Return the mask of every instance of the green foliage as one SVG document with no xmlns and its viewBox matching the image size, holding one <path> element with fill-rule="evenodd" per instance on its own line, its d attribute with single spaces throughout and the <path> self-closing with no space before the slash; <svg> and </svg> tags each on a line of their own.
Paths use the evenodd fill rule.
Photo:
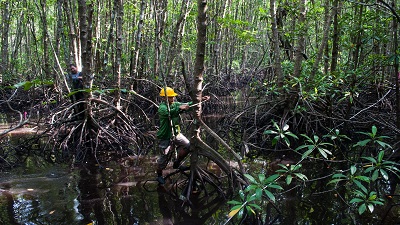
<svg viewBox="0 0 400 225">
<path fill-rule="evenodd" d="M 385 136 L 377 136 L 377 127 L 374 125 L 373 125 L 370 133 L 364 132 L 356 132 L 362 134 L 368 137 L 368 138 L 361 141 L 357 142 L 357 144 L 353 145 L 353 147 L 357 147 L 358 146 L 363 147 L 370 143 L 376 145 L 381 146 L 381 148 L 391 148 L 391 146 L 383 141 L 383 139 L 387 139 L 391 137 Z"/>
<path fill-rule="evenodd" d="M 275 135 L 272 140 L 272 146 L 274 146 L 279 142 L 281 141 L 282 142 L 288 146 L 290 146 L 290 142 L 289 137 L 291 137 L 295 139 L 299 139 L 298 138 L 296 135 L 289 131 L 289 125 L 287 124 L 285 124 L 281 127 L 273 120 L 272 119 L 273 127 L 276 129 L 272 130 L 268 130 L 264 131 L 264 134 L 269 135 Z"/>
<path fill-rule="evenodd" d="M 280 177 L 277 173 L 266 178 L 265 174 L 259 174 L 257 179 L 249 174 L 245 174 L 245 177 L 249 180 L 250 184 L 243 190 L 239 190 L 239 195 L 240 201 L 232 200 L 227 203 L 233 205 L 230 211 L 229 216 L 229 220 L 237 214 L 241 218 L 245 212 L 249 214 L 254 214 L 261 209 L 260 205 L 263 205 L 263 198 L 267 199 L 268 201 L 275 202 L 276 200 L 272 190 L 283 190 L 283 188 L 277 183 L 277 179 Z"/>
<path fill-rule="evenodd" d="M 328 159 L 328 155 L 332 155 L 332 153 L 329 149 L 328 151 L 328 146 L 333 146 L 333 144 L 326 142 L 322 142 L 318 136 L 317 135 L 313 135 L 313 137 L 311 138 L 306 135 L 302 134 L 300 135 L 307 139 L 305 139 L 306 144 L 300 146 L 295 149 L 295 151 L 298 151 L 302 149 L 306 149 L 306 150 L 302 155 L 302 159 L 306 158 L 307 157 L 315 150 L 316 150 L 326 159 Z"/>
<path fill-rule="evenodd" d="M 31 81 L 24 81 L 13 85 L 12 88 L 19 89 L 17 88 L 24 87 L 22 88 L 26 91 L 29 90 L 33 87 L 35 87 L 45 85 L 52 85 L 53 83 L 53 81 L 45 81 L 41 79 L 35 79 Z"/>
<path fill-rule="evenodd" d="M 351 165 L 349 172 L 345 174 L 339 173 L 334 174 L 328 184 L 333 184 L 337 185 L 343 183 L 345 188 L 348 190 L 351 190 L 352 195 L 348 198 L 352 199 L 348 202 L 351 204 L 355 204 L 358 208 L 358 213 L 363 214 L 366 210 L 368 208 L 370 212 L 373 212 L 375 205 L 384 205 L 384 200 L 378 197 L 376 190 L 368 190 L 368 187 L 374 187 L 373 185 L 369 186 L 364 185 L 372 182 L 376 182 L 380 176 L 385 180 L 389 180 L 389 172 L 399 177 L 400 172 L 398 168 L 399 164 L 395 162 L 387 160 L 384 160 L 384 151 L 380 151 L 376 158 L 370 157 L 361 157 L 369 162 L 361 167 L 357 167 L 356 165 Z M 368 176 L 362 175 L 367 174 Z"/>
<path fill-rule="evenodd" d="M 375 205 L 384 205 L 384 200 L 381 198 L 377 198 L 377 193 L 373 191 L 369 192 L 366 190 L 362 189 L 360 190 L 356 190 L 353 192 L 355 196 L 349 203 L 352 204 L 354 203 L 358 205 L 358 212 L 361 216 L 366 210 L 368 208 L 371 213 L 373 212 Z"/>
<path fill-rule="evenodd" d="M 291 184 L 292 180 L 297 177 L 299 179 L 303 181 L 305 181 L 309 178 L 303 174 L 297 171 L 303 166 L 300 164 L 293 165 L 287 166 L 288 165 L 279 164 L 280 167 L 282 167 L 282 169 L 275 170 L 283 176 L 286 176 L 286 184 Z"/>
<path fill-rule="evenodd" d="M 364 167 L 368 168 L 363 172 L 370 174 L 371 179 L 372 181 L 376 181 L 379 177 L 380 174 L 384 180 L 388 180 L 389 178 L 388 172 L 390 172 L 394 174 L 399 177 L 400 172 L 398 163 L 391 161 L 387 161 L 383 160 L 384 155 L 384 151 L 380 151 L 377 157 L 376 158 L 370 157 L 361 157 L 364 159 L 368 161 L 368 163 Z"/>
</svg>

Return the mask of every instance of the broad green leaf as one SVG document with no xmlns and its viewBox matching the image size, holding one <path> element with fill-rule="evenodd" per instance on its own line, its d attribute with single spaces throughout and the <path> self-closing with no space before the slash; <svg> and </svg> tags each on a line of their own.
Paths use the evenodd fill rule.
<svg viewBox="0 0 400 225">
<path fill-rule="evenodd" d="M 265 179 L 265 174 L 261 173 L 258 175 L 258 176 L 260 183 L 264 183 L 263 182 Z"/>
<path fill-rule="evenodd" d="M 362 183 L 357 180 L 353 180 L 354 183 L 365 193 L 367 193 L 367 189 L 361 184 Z"/>
<path fill-rule="evenodd" d="M 365 203 L 361 205 L 360 204 L 358 211 L 360 215 L 364 213 L 366 209 L 366 207 Z"/>
<path fill-rule="evenodd" d="M 255 198 L 258 200 L 260 200 L 262 196 L 262 189 L 260 188 L 258 189 L 256 189 L 256 193 Z"/>
<path fill-rule="evenodd" d="M 228 204 L 232 204 L 237 205 L 239 204 L 241 204 L 243 203 L 238 201 L 232 200 L 227 202 Z"/>
<path fill-rule="evenodd" d="M 377 162 L 375 158 L 371 157 L 360 157 L 367 160 L 371 162 L 376 164 Z"/>
<path fill-rule="evenodd" d="M 249 174 L 244 174 L 244 175 L 249 181 L 253 183 L 257 183 L 257 181 L 253 178 L 255 177 L 253 177 Z"/>
<path fill-rule="evenodd" d="M 273 202 L 275 202 L 275 196 L 269 191 L 265 189 L 264 192 L 267 196 L 268 198 L 269 199 Z"/>
<path fill-rule="evenodd" d="M 371 140 L 372 139 L 365 139 L 365 140 L 357 142 L 358 143 L 352 146 L 354 147 L 359 146 L 363 147 L 367 145 Z"/>
<path fill-rule="evenodd" d="M 376 181 L 378 179 L 379 175 L 379 171 L 377 170 L 375 170 L 372 175 L 372 179 L 371 177 L 372 181 Z"/>
<path fill-rule="evenodd" d="M 388 144 L 384 142 L 377 140 L 376 141 L 377 143 L 384 148 L 387 148 L 385 147 L 390 148 L 392 147 Z"/>
<path fill-rule="evenodd" d="M 377 158 L 379 162 L 382 162 L 383 160 L 384 155 L 384 151 L 380 151 L 378 154 L 378 158 Z"/>
<path fill-rule="evenodd" d="M 388 174 L 385 170 L 381 169 L 379 169 L 380 172 L 382 176 L 385 180 L 388 180 L 389 178 Z"/>
<path fill-rule="evenodd" d="M 358 203 L 363 202 L 363 200 L 359 198 L 354 198 L 348 203 Z"/>
<path fill-rule="evenodd" d="M 308 157 L 308 155 L 312 153 L 313 149 L 309 149 L 311 150 L 308 150 L 304 153 L 302 155 L 302 159 L 306 159 L 304 158 Z"/>
<path fill-rule="evenodd" d="M 369 183 L 370 182 L 370 178 L 365 176 L 357 176 L 354 178 L 362 181 L 367 182 Z"/>
</svg>

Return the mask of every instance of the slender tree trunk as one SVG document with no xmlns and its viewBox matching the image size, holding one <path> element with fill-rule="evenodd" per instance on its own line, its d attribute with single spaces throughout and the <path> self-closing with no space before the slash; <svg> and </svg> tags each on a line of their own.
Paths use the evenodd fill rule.
<svg viewBox="0 0 400 225">
<path fill-rule="evenodd" d="M 191 1 L 183 0 L 181 4 L 182 4 L 180 12 L 180 15 L 175 25 L 175 28 L 172 35 L 170 45 L 170 49 L 168 52 L 168 56 L 166 62 L 168 65 L 167 70 L 164 72 L 168 75 L 171 74 L 174 63 L 176 58 L 180 58 L 179 56 L 181 52 L 182 41 L 182 37 L 184 33 L 185 26 L 186 20 L 190 12 L 190 7 L 193 3 Z"/>
<path fill-rule="evenodd" d="M 278 87 L 283 87 L 284 76 L 281 65 L 281 60 L 279 44 L 279 32 L 277 26 L 276 9 L 277 9 L 275 0 L 270 0 L 270 8 L 271 22 L 272 36 L 272 40 L 271 42 L 273 46 L 274 62 L 274 70 L 277 81 Z"/>
<path fill-rule="evenodd" d="M 201 102 L 202 96 L 202 86 L 204 70 L 204 63 L 206 48 L 207 25 L 207 0 L 197 0 L 198 7 L 197 26 L 198 33 L 197 34 L 197 38 L 196 55 L 194 71 L 194 81 L 193 86 L 190 92 L 194 104 Z M 192 183 L 194 178 L 198 160 L 198 148 L 195 146 L 200 146 L 199 142 L 200 136 L 200 123 L 195 123 L 191 131 L 192 136 L 191 141 L 192 145 L 191 146 L 192 153 L 190 158 L 191 166 L 191 171 L 190 184 Z M 197 120 L 201 120 L 201 103 L 193 107 L 193 113 L 196 119 Z M 188 187 L 188 193 L 191 193 L 191 184 Z"/>
<path fill-rule="evenodd" d="M 317 72 L 321 60 L 323 56 L 324 50 L 326 47 L 328 42 L 329 34 L 331 23 L 332 14 L 334 15 L 336 14 L 335 9 L 331 11 L 330 10 L 330 0 L 325 0 L 324 2 L 325 16 L 323 31 L 324 29 L 322 40 L 318 49 L 317 55 L 314 62 L 310 76 L 309 80 L 311 81 L 314 80 L 314 77 Z"/>
<path fill-rule="evenodd" d="M 7 70 L 9 62 L 8 59 L 9 59 L 8 55 L 9 47 L 9 41 L 8 43 L 9 36 L 10 16 L 10 5 L 9 1 L 2 1 L 1 4 L 2 8 L 1 12 L 2 12 L 1 16 L 2 20 L 1 25 L 1 46 L 0 77 L 0 83 L 2 83 L 2 76 Z"/>
<path fill-rule="evenodd" d="M 75 5 L 73 4 L 72 4 L 71 0 L 65 0 L 64 3 L 64 10 L 67 17 L 69 29 L 70 49 L 70 54 L 68 59 L 65 60 L 67 60 L 66 64 L 68 65 L 71 63 L 77 64 L 78 68 L 82 67 L 81 54 L 81 48 L 79 40 L 80 35 L 79 31 L 78 23 L 75 18 L 75 12 L 74 14 L 75 9 Z"/>
<path fill-rule="evenodd" d="M 139 61 L 139 56 L 141 43 L 142 35 L 142 30 L 144 22 L 144 15 L 146 6 L 146 2 L 145 0 L 141 0 L 139 18 L 137 32 L 136 30 L 135 46 L 134 50 L 132 50 L 133 53 L 131 58 L 130 67 L 130 76 L 136 79 L 139 78 L 137 69 Z M 131 90 L 137 90 L 137 82 L 138 81 L 134 80 L 131 86 Z"/>
<path fill-rule="evenodd" d="M 163 47 L 162 43 L 162 39 L 164 35 L 166 20 L 166 8 L 167 4 L 166 0 L 153 0 L 154 7 L 154 11 L 155 33 L 155 50 L 154 69 L 154 73 L 155 75 L 159 75 L 159 73 L 163 73 L 164 71 L 160 71 L 161 58 L 162 48 Z M 165 74 L 161 74 L 163 75 L 160 77 L 165 77 Z M 167 85 L 171 85 L 173 84 L 169 84 Z"/>
<path fill-rule="evenodd" d="M 121 90 L 120 92 L 121 86 L 121 68 L 122 46 L 122 42 L 123 38 L 122 34 L 123 24 L 122 17 L 123 19 L 123 5 L 122 0 L 115 0 L 114 2 L 114 6 L 116 9 L 116 36 L 117 34 L 116 41 L 116 55 L 115 70 L 114 74 L 116 74 L 116 87 L 117 91 L 115 91 L 116 96 L 115 94 L 114 104 L 119 110 L 121 106 L 120 100 L 121 96 L 120 97 Z"/>
<path fill-rule="evenodd" d="M 337 0 L 334 0 L 333 5 L 333 11 L 337 12 L 334 14 L 333 21 L 333 34 L 331 60 L 331 66 L 330 68 L 331 74 L 335 73 L 336 71 L 337 64 L 339 52 L 339 37 L 340 33 L 339 26 L 339 20 L 338 15 L 340 14 L 341 10 L 341 1 Z"/>
<path fill-rule="evenodd" d="M 294 77 L 300 77 L 302 69 L 303 54 L 304 54 L 305 50 L 305 36 L 307 32 L 306 17 L 306 8 L 307 0 L 301 0 L 300 3 L 299 7 L 300 9 L 300 13 L 298 17 L 298 24 L 300 25 L 298 37 L 297 48 L 296 46 L 293 74 Z"/>
<path fill-rule="evenodd" d="M 38 5 L 38 11 L 40 12 L 40 16 L 42 24 L 42 37 L 43 53 L 43 57 L 42 59 L 43 63 L 43 67 L 44 73 L 46 76 L 47 77 L 51 75 L 50 67 L 49 58 L 50 60 L 49 53 L 48 33 L 47 16 L 47 4 L 46 0 L 41 0 L 40 3 L 40 8 Z"/>
</svg>

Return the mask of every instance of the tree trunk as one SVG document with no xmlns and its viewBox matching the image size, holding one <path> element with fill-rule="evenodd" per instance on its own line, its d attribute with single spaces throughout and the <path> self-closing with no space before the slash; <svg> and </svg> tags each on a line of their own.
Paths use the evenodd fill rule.
<svg viewBox="0 0 400 225">
<path fill-rule="evenodd" d="M 173 69 L 172 70 L 175 60 L 176 62 L 176 58 L 180 58 L 179 56 L 181 52 L 182 41 L 182 37 L 184 33 L 186 20 L 190 12 L 190 7 L 192 3 L 191 1 L 183 0 L 181 4 L 182 4 L 180 12 L 180 15 L 175 25 L 175 28 L 171 37 L 170 45 L 170 49 L 168 52 L 168 56 L 166 59 L 166 63 L 168 64 L 167 69 L 165 72 L 168 75 L 170 75 Z"/>
<path fill-rule="evenodd" d="M 305 51 L 305 36 L 307 32 L 306 15 L 307 12 L 306 9 L 307 0 L 301 0 L 300 3 L 299 7 L 300 11 L 298 18 L 298 23 L 300 27 L 297 45 L 295 53 L 295 59 L 294 63 L 293 76 L 297 78 L 301 76 L 302 67 L 303 55 Z"/>
<path fill-rule="evenodd" d="M 279 32 L 277 26 L 276 9 L 276 4 L 275 0 L 270 0 L 270 8 L 271 22 L 272 38 L 271 42 L 273 46 L 274 62 L 274 68 L 275 76 L 277 80 L 278 87 L 283 87 L 284 76 L 281 65 L 281 60 L 279 44 Z"/>
<path fill-rule="evenodd" d="M 116 41 L 116 55 L 115 64 L 114 68 L 115 68 L 114 74 L 116 75 L 115 79 L 116 79 L 116 87 L 115 95 L 114 104 L 119 110 L 121 106 L 120 100 L 121 100 L 121 66 L 122 48 L 123 32 L 122 34 L 123 24 L 122 18 L 123 16 L 123 5 L 122 0 L 115 0 L 114 2 L 114 6 L 116 9 L 116 36 L 117 34 Z"/>
<path fill-rule="evenodd" d="M 331 66 L 330 70 L 331 74 L 335 73 L 336 71 L 337 64 L 339 52 L 339 32 L 340 34 L 339 27 L 339 20 L 338 15 L 340 15 L 341 9 L 341 1 L 337 0 L 335 0 L 333 3 L 333 11 L 335 11 L 335 13 L 333 19 L 333 36 L 332 45 L 331 62 Z"/>
<path fill-rule="evenodd" d="M 3 74 L 7 71 L 9 61 L 7 60 L 9 59 L 8 54 L 9 45 L 8 41 L 9 37 L 10 15 L 10 5 L 9 1 L 2 1 L 1 4 L 2 8 L 1 12 L 2 12 L 1 16 L 2 20 L 1 25 L 1 51 L 0 72 L 0 83 L 2 83 L 2 78 Z"/>
<path fill-rule="evenodd" d="M 324 32 L 323 33 L 323 37 L 321 41 L 321 43 L 318 49 L 317 55 L 313 64 L 313 65 L 309 80 L 312 81 L 314 80 L 314 77 L 317 72 L 321 60 L 323 56 L 324 50 L 326 47 L 328 42 L 329 34 L 331 23 L 332 14 L 334 15 L 336 14 L 335 7 L 331 12 L 333 13 L 330 13 L 330 0 L 325 0 L 324 5 L 325 12 L 325 16 L 323 28 Z"/>
<path fill-rule="evenodd" d="M 81 50 L 82 54 L 81 58 L 83 67 L 82 72 L 84 89 L 85 88 L 91 89 L 92 85 L 93 76 L 92 71 L 92 12 L 92 4 L 87 4 L 86 0 L 79 0 L 79 7 L 78 5 L 80 36 Z M 92 115 L 92 110 L 90 104 L 85 104 L 85 108 L 86 112 L 85 115 Z M 85 92 L 86 99 L 92 98 L 92 92 Z"/>
<path fill-rule="evenodd" d="M 167 10 L 166 9 L 167 4 L 166 0 L 153 0 L 154 7 L 154 11 L 155 33 L 155 41 L 154 45 L 155 49 L 154 69 L 154 75 L 159 75 L 159 73 L 163 73 L 160 75 L 166 79 L 164 71 L 160 71 L 161 62 L 162 44 L 162 37 L 164 36 L 164 32 L 165 30 Z M 165 79 L 164 83 L 168 81 L 166 80 Z M 167 85 L 172 85 L 173 87 L 172 83 Z"/>
<path fill-rule="evenodd" d="M 140 49 L 142 36 L 142 30 L 144 22 L 144 16 L 146 5 L 146 1 L 142 0 L 140 6 L 140 11 L 138 24 L 136 33 L 135 44 L 135 48 L 131 51 L 133 52 L 130 63 L 130 75 L 131 77 L 136 79 L 139 78 L 137 68 L 138 66 Z M 131 83 L 131 90 L 133 90 L 137 91 L 137 81 L 135 80 Z"/>
</svg>

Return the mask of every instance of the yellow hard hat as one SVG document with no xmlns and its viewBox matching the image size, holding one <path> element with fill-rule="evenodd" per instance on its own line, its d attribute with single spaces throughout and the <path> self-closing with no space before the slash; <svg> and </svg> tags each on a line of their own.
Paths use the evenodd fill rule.
<svg viewBox="0 0 400 225">
<path fill-rule="evenodd" d="M 160 96 L 163 96 L 164 98 L 165 94 L 165 89 L 166 91 L 167 97 L 174 97 L 178 95 L 179 94 L 175 93 L 173 89 L 169 87 L 164 87 L 166 88 L 162 88 L 160 92 Z"/>
</svg>

